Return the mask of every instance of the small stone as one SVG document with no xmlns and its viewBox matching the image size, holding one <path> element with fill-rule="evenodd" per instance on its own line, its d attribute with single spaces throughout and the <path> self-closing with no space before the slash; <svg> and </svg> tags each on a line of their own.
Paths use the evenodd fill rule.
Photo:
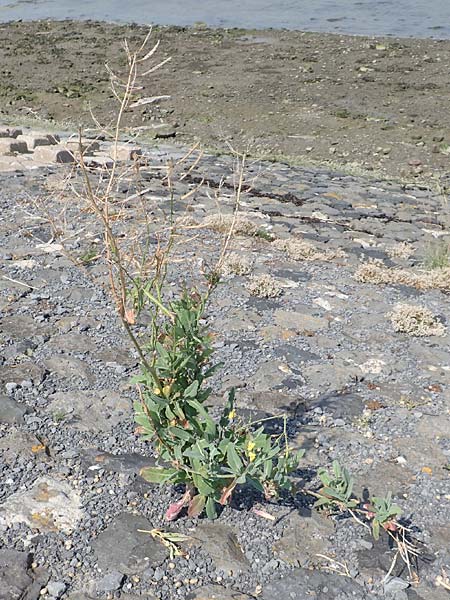
<svg viewBox="0 0 450 600">
<path fill-rule="evenodd" d="M 404 580 L 398 577 L 393 577 L 387 581 L 384 585 L 384 590 L 385 594 L 389 594 L 392 595 L 404 590 L 408 588 L 410 584 Z"/>
<path fill-rule="evenodd" d="M 124 579 L 124 575 L 117 571 L 112 571 L 106 575 L 96 583 L 96 587 L 98 592 L 111 592 L 119 590 L 121 587 Z"/>
<path fill-rule="evenodd" d="M 65 591 L 67 586 L 64 582 L 58 581 L 50 581 L 47 585 L 47 589 L 49 594 L 50 594 L 56 598 L 60 598 Z"/>
</svg>

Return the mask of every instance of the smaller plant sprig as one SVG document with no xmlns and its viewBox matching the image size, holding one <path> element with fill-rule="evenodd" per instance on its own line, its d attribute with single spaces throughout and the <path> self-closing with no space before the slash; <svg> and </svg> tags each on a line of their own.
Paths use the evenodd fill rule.
<svg viewBox="0 0 450 600">
<path fill-rule="evenodd" d="M 318 469 L 318 476 L 324 486 L 317 492 L 308 492 L 317 498 L 314 507 L 342 513 L 348 512 L 356 522 L 370 530 L 374 539 L 379 540 L 381 531 L 385 531 L 396 544 L 397 550 L 386 578 L 392 573 L 399 555 L 406 565 L 410 576 L 413 577 L 411 566 L 411 557 L 416 558 L 419 554 L 417 547 L 409 539 L 408 530 L 398 520 L 402 513 L 401 508 L 392 502 L 392 495 L 390 491 L 385 497 L 372 497 L 369 503 L 365 503 L 353 495 L 353 489 L 354 481 L 348 470 L 337 462 L 333 460 L 331 473 L 324 468 Z"/>
<path fill-rule="evenodd" d="M 365 504 L 364 507 L 367 511 L 367 517 L 372 519 L 371 523 L 373 536 L 375 540 L 378 540 L 380 536 L 380 528 L 384 529 L 387 531 L 397 531 L 398 525 L 396 522 L 396 518 L 401 516 L 402 512 L 401 508 L 397 505 L 392 503 L 392 495 L 390 491 L 385 497 L 372 497 L 371 501 L 373 505 Z"/>
</svg>

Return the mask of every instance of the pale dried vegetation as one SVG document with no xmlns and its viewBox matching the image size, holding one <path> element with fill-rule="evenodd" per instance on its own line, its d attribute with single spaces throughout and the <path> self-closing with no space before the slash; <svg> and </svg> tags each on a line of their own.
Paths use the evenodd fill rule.
<svg viewBox="0 0 450 600">
<path fill-rule="evenodd" d="M 433 314 L 430 310 L 422 306 L 406 304 L 398 304 L 389 315 L 392 324 L 395 331 L 400 333 L 404 333 L 411 336 L 421 337 L 426 336 L 443 336 L 446 332 L 446 328 Z"/>
<path fill-rule="evenodd" d="M 327 261 L 344 257 L 345 253 L 341 250 L 322 250 L 310 243 L 299 239 L 278 239 L 272 242 L 272 244 L 275 248 L 284 252 L 291 258 L 298 261 Z"/>
<path fill-rule="evenodd" d="M 252 270 L 253 266 L 252 261 L 242 256 L 235 252 L 230 252 L 225 258 L 223 262 L 221 271 L 223 275 L 236 275 L 241 276 L 250 274 Z"/>
<path fill-rule="evenodd" d="M 224 214 L 216 213 L 205 217 L 202 222 L 202 226 L 220 233 L 227 233 L 232 228 L 234 235 L 240 235 L 255 236 L 258 234 L 259 228 L 256 224 L 243 213 L 233 214 Z"/>
<path fill-rule="evenodd" d="M 401 242 L 386 248 L 386 252 L 389 257 L 393 259 L 397 258 L 400 259 L 408 259 L 415 253 L 414 247 L 406 242 Z"/>
<path fill-rule="evenodd" d="M 273 277 L 267 274 L 259 274 L 251 277 L 246 287 L 251 295 L 261 298 L 274 298 L 280 296 L 283 291 L 281 284 Z"/>
<path fill-rule="evenodd" d="M 411 269 L 399 269 L 386 267 L 382 261 L 372 260 L 360 266 L 355 274 L 356 280 L 363 283 L 382 284 L 394 285 L 399 284 L 414 287 L 421 290 L 436 289 L 443 291 L 450 291 L 450 268 L 437 269 L 432 271 L 415 271 Z"/>
</svg>

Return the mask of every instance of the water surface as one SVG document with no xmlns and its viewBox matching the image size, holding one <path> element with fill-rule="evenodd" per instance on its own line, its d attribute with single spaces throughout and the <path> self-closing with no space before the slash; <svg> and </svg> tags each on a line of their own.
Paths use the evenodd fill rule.
<svg viewBox="0 0 450 600">
<path fill-rule="evenodd" d="M 286 28 L 296 30 L 331 32 L 368 35 L 385 35 L 444 38 L 450 39 L 450 0 L 232 0 L 11 0 L 0 0 L 0 21 L 46 19 L 91 19 L 122 23 L 133 22 L 144 24 L 154 23 L 165 25 L 190 25 L 201 22 L 213 27 L 271 28 Z"/>
</svg>

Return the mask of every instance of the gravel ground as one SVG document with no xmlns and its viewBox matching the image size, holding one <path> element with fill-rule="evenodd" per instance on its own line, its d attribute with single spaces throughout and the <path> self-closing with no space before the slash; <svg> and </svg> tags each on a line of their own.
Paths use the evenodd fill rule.
<svg viewBox="0 0 450 600">
<path fill-rule="evenodd" d="M 430 278 L 446 270 L 424 271 L 424 262 L 448 240 L 448 219 L 442 197 L 429 189 L 351 177 L 338 172 L 292 168 L 282 164 L 251 163 L 246 173 L 253 186 L 243 195 L 241 208 L 260 233 L 234 236 L 231 249 L 252 264 L 252 274 L 225 277 L 211 303 L 207 319 L 216 336 L 217 358 L 226 365 L 214 379 L 213 407 L 220 405 L 224 392 L 235 385 L 240 410 L 263 415 L 288 413 L 290 439 L 307 450 L 297 475 L 298 494 L 271 505 L 243 489 L 214 523 L 183 516 L 169 527 L 188 536 L 184 556 L 170 557 L 165 547 L 137 529 L 169 528 L 163 517 L 166 506 L 180 496 L 180 490 L 150 486 L 139 477 L 139 468 L 155 461 L 150 447 L 136 436 L 131 405 L 136 392 L 129 382 L 138 362 L 120 328 L 105 290 L 106 268 L 101 256 L 81 270 L 64 254 L 44 214 L 51 214 L 55 224 L 66 222 L 64 235 L 74 258 L 98 246 L 99 229 L 89 212 L 80 212 L 74 192 L 61 184 L 70 172 L 56 167 L 1 175 L 0 383 L 2 387 L 0 409 L 0 598 L 161 598 L 311 598 L 378 598 L 439 600 L 447 594 L 435 579 L 450 571 L 449 396 L 449 283 L 420 285 L 404 279 L 378 285 L 359 275 L 361 267 L 380 264 L 391 275 L 401 269 Z M 355 478 L 355 491 L 383 494 L 391 490 L 422 553 L 411 579 L 401 561 L 388 574 L 395 553 L 384 536 L 376 543 L 366 530 L 348 518 L 329 518 L 314 511 L 306 489 L 318 489 L 317 469 L 336 459 L 349 468 Z M 176 212 L 198 223 L 215 212 L 231 214 L 233 203 L 233 160 L 208 156 L 176 187 L 177 195 L 194 189 L 203 177 L 204 185 L 188 199 L 175 202 Z M 389 315 L 399 302 L 430 309 L 443 334 L 417 336 L 395 331 Z M 195 238 L 178 252 L 186 260 L 169 274 L 175 285 L 199 260 L 210 260 L 218 250 L 219 234 L 202 227 Z M 168 204 L 167 189 L 155 170 L 142 169 L 147 211 L 156 212 Z M 250 277 L 271 275 L 282 293 L 276 298 L 252 297 L 247 288 Z M 163 147 L 145 152 L 152 167 L 170 155 L 180 156 L 180 150 Z M 125 202 L 128 217 L 116 225 L 126 234 L 138 222 L 134 204 Z M 118 203 L 138 190 L 133 179 L 124 178 L 115 193 Z M 314 252 L 308 259 L 297 260 L 291 241 L 307 241 Z M 256 504 L 276 518 L 267 522 L 251 510 Z M 70 180 L 74 190 L 80 189 L 80 176 L 72 171 Z"/>
</svg>

